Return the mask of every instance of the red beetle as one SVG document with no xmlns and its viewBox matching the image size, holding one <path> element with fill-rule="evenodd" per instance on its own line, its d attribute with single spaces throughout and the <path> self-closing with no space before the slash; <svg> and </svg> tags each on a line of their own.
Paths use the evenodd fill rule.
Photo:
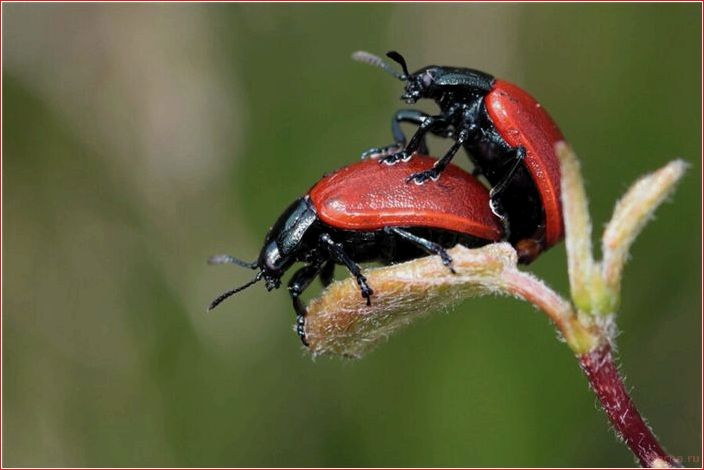
<svg viewBox="0 0 704 470">
<path fill-rule="evenodd" d="M 492 185 L 490 196 L 492 209 L 503 221 L 509 240 L 517 247 L 522 262 L 530 262 L 542 252 L 562 239 L 564 230 L 561 211 L 559 162 L 554 149 L 556 143 L 565 139 L 550 116 L 534 98 L 517 86 L 480 71 L 466 68 L 439 66 L 426 66 L 410 75 L 405 60 L 399 53 L 391 51 L 386 55 L 401 65 L 404 73 L 399 73 L 379 58 L 365 52 L 356 52 L 352 58 L 380 67 L 405 82 L 405 91 L 401 98 L 411 105 L 420 99 L 430 99 L 438 103 L 441 113 L 432 116 L 417 110 L 399 110 L 392 119 L 392 131 L 395 143 L 386 147 L 369 149 L 362 156 L 381 156 L 381 161 L 390 165 L 410 159 L 415 152 L 429 153 L 424 139 L 428 133 L 453 138 L 454 142 L 445 155 L 433 165 L 410 176 L 409 180 L 421 184 L 429 180 L 437 180 L 460 148 L 464 147 L 475 163 L 475 174 L 482 173 Z M 400 126 L 403 121 L 420 126 L 408 143 Z"/>
<path fill-rule="evenodd" d="M 224 293 L 212 302 L 210 310 L 232 295 L 263 279 L 268 290 L 280 287 L 280 278 L 296 262 L 305 263 L 291 278 L 288 287 L 297 316 L 297 331 L 305 345 L 304 317 L 306 310 L 299 297 L 318 275 L 325 286 L 331 282 L 335 264 L 345 265 L 356 279 L 362 294 L 369 304 L 373 292 L 362 273 L 358 263 L 375 261 L 388 264 L 406 261 L 427 253 L 439 255 L 446 266 L 452 271 L 452 261 L 445 249 L 459 243 L 469 247 L 477 247 L 501 240 L 504 236 L 502 224 L 490 210 L 488 190 L 471 175 L 457 166 L 449 165 L 438 184 L 418 186 L 405 184 L 409 176 L 433 164 L 435 160 L 426 156 L 417 156 L 412 161 L 385 169 L 374 161 L 367 160 L 343 168 L 322 178 L 307 194 L 290 205 L 269 231 L 257 261 L 245 262 L 228 255 L 214 256 L 208 261 L 212 264 L 232 263 L 258 271 L 254 279 L 242 286 Z"/>
</svg>

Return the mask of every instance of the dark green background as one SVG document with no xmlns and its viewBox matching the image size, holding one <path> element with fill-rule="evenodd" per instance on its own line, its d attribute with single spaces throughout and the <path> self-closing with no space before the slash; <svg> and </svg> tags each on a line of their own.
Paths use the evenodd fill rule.
<svg viewBox="0 0 704 470">
<path fill-rule="evenodd" d="M 251 277 L 245 270 L 204 265 L 208 255 L 222 251 L 254 259 L 267 228 L 290 201 L 302 193 L 325 172 L 356 160 L 364 148 L 389 142 L 389 117 L 399 105 L 400 84 L 380 71 L 349 60 L 351 51 L 400 49 L 414 68 L 431 63 L 466 65 L 491 72 L 529 89 L 551 112 L 582 159 L 597 240 L 617 198 L 639 176 L 681 156 L 693 165 L 670 203 L 664 205 L 636 243 L 625 276 L 619 340 L 622 369 L 639 407 L 667 448 L 693 466 L 701 455 L 701 117 L 701 4 L 437 5 L 61 5 L 3 5 L 4 294 L 3 299 L 4 466 L 632 466 L 632 457 L 609 428 L 573 358 L 544 316 L 516 300 L 492 298 L 468 301 L 452 312 L 418 323 L 360 361 L 309 360 L 291 330 L 293 317 L 286 292 L 252 288 L 207 316 L 204 308 L 216 294 Z M 561 244 L 529 268 L 559 291 L 567 293 L 565 253 Z M 448 144 L 433 143 L 439 154 Z"/>
</svg>

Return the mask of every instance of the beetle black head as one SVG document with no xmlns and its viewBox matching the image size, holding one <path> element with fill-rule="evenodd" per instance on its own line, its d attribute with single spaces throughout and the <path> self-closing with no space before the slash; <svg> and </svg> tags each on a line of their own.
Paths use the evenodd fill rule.
<svg viewBox="0 0 704 470">
<path fill-rule="evenodd" d="M 362 51 L 358 51 L 352 55 L 353 59 L 362 62 L 381 68 L 393 76 L 405 82 L 406 82 L 404 94 L 400 97 L 409 104 L 413 104 L 420 99 L 425 98 L 436 98 L 437 91 L 435 86 L 435 78 L 438 71 L 438 67 L 432 66 L 423 68 L 412 74 L 408 70 L 406 61 L 402 55 L 396 51 L 389 51 L 385 55 L 401 66 L 403 72 L 402 74 L 395 70 L 387 63 L 382 59 L 370 53 Z"/>
<path fill-rule="evenodd" d="M 413 104 L 422 98 L 434 98 L 433 87 L 435 80 L 435 70 L 437 67 L 432 66 L 424 68 L 412 74 L 408 70 L 407 64 L 403 56 L 398 51 L 390 51 L 385 55 L 401 65 L 404 73 L 402 78 L 406 83 L 404 93 L 401 98 L 409 104 Z"/>
<path fill-rule="evenodd" d="M 436 71 L 437 67 L 430 66 L 422 69 L 408 77 L 403 95 L 401 97 L 407 104 L 414 104 L 420 99 L 425 98 L 436 99 L 441 92 L 436 86 Z"/>
<path fill-rule="evenodd" d="M 437 102 L 450 92 L 455 93 L 461 96 L 470 97 L 482 96 L 492 89 L 494 77 L 478 70 L 446 66 L 431 65 L 422 68 L 413 73 L 409 73 L 405 59 L 401 54 L 395 51 L 390 51 L 385 55 L 402 66 L 403 74 L 395 70 L 388 64 L 378 57 L 366 52 L 359 51 L 353 54 L 353 59 L 379 67 L 399 79 L 405 82 L 405 89 L 401 99 L 412 105 L 421 99 L 431 99 Z"/>
<path fill-rule="evenodd" d="M 263 247 L 256 262 L 246 262 L 228 255 L 215 255 L 208 260 L 208 264 L 233 264 L 259 271 L 254 279 L 240 287 L 227 291 L 214 300 L 209 307 L 210 311 L 227 298 L 247 288 L 263 279 L 268 291 L 281 287 L 281 278 L 285 273 L 298 259 L 304 246 L 302 242 L 309 229 L 318 218 L 306 197 L 294 202 L 279 218 L 269 231 L 265 239 Z"/>
</svg>

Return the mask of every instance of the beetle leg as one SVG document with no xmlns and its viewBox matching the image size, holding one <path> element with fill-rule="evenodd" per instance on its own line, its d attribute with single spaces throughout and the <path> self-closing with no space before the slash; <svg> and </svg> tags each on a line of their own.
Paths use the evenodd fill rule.
<svg viewBox="0 0 704 470">
<path fill-rule="evenodd" d="M 489 202 L 490 208 L 492 212 L 496 215 L 502 225 L 503 229 L 503 241 L 509 240 L 511 235 L 511 231 L 509 219 L 505 215 L 505 211 L 502 204 L 499 199 L 495 199 L 491 198 Z"/>
<path fill-rule="evenodd" d="M 418 128 L 402 152 L 395 154 L 400 156 L 398 159 L 404 160 L 410 158 L 421 146 L 428 132 L 431 132 L 444 134 L 449 126 L 449 124 L 444 115 L 438 115 L 434 116 L 426 115 L 419 115 L 420 119 L 420 123 Z"/>
<path fill-rule="evenodd" d="M 523 162 L 525 158 L 526 152 L 524 147 L 520 146 L 514 150 L 514 160 L 512 166 L 496 185 L 494 185 L 490 191 L 490 205 L 493 213 L 499 218 L 504 219 L 505 215 L 501 209 L 500 198 L 502 194 L 506 189 L 510 183 L 517 170 Z"/>
<path fill-rule="evenodd" d="M 505 191 L 523 161 L 524 161 L 526 152 L 524 147 L 520 146 L 514 150 L 515 157 L 510 169 L 490 191 L 490 207 L 492 211 L 500 220 L 503 226 L 505 239 L 509 239 L 511 232 L 509 220 L 506 216 L 501 200 L 502 193 Z"/>
<path fill-rule="evenodd" d="M 401 123 L 408 123 L 416 125 L 420 127 L 426 119 L 431 118 L 429 114 L 418 110 L 410 109 L 397 110 L 392 119 L 391 128 L 394 143 L 385 147 L 373 148 L 366 151 L 362 154 L 362 159 L 385 157 L 389 157 L 395 154 L 403 151 L 406 146 L 407 140 L 405 135 L 401 127 Z M 428 149 L 425 136 L 424 134 L 420 140 L 417 149 L 420 153 L 428 154 Z M 447 129 L 431 129 L 431 133 L 442 136 L 447 136 Z M 393 161 L 394 164 L 398 159 Z"/>
<path fill-rule="evenodd" d="M 452 259 L 445 249 L 439 244 L 413 234 L 405 230 L 394 227 L 386 227 L 384 230 L 388 233 L 392 233 L 416 245 L 428 253 L 431 254 L 440 256 L 441 259 L 444 265 L 448 267 L 451 272 L 455 275 L 455 271 L 452 266 Z"/>
<path fill-rule="evenodd" d="M 406 146 L 407 140 L 405 135 L 401 127 L 400 123 L 409 123 L 414 124 L 420 127 L 424 121 L 431 117 L 429 114 L 418 110 L 408 109 L 403 109 L 396 112 L 392 121 L 392 134 L 396 143 L 398 144 L 399 150 L 401 150 Z M 428 154 L 428 149 L 425 135 L 423 135 L 418 145 L 418 151 L 424 154 Z"/>
<path fill-rule="evenodd" d="M 362 160 L 372 159 L 376 159 L 382 157 L 387 157 L 396 153 L 403 149 L 405 143 L 396 143 L 383 147 L 377 147 L 371 148 L 365 151 L 360 155 Z"/>
<path fill-rule="evenodd" d="M 322 268 L 322 263 L 308 265 L 303 267 L 294 273 L 288 284 L 288 288 L 293 304 L 294 309 L 296 313 L 296 331 L 304 345 L 308 346 L 305 336 L 305 322 L 306 308 L 299 297 L 305 289 L 309 286 L 312 281 L 320 272 Z"/>
<path fill-rule="evenodd" d="M 422 184 L 429 180 L 437 180 L 442 172 L 449 164 L 459 149 L 467 140 L 469 136 L 469 129 L 462 129 L 459 133 L 456 140 L 447 152 L 441 159 L 437 161 L 431 169 L 411 175 L 407 180 L 408 183 L 412 181 L 418 184 Z"/>
<path fill-rule="evenodd" d="M 431 132 L 440 135 L 447 135 L 449 124 L 445 116 L 441 115 L 434 116 L 417 114 L 420 123 L 418 128 L 406 146 L 400 151 L 394 154 L 381 158 L 379 163 L 384 163 L 390 165 L 394 164 L 400 161 L 406 161 L 410 159 L 414 153 L 421 149 L 427 151 L 427 146 L 425 143 L 425 138 L 428 132 Z"/>
<path fill-rule="evenodd" d="M 360 288 L 362 295 L 366 300 L 367 305 L 371 305 L 371 296 L 373 295 L 373 291 L 368 285 L 364 276 L 362 275 L 360 267 L 350 258 L 344 250 L 342 244 L 334 242 L 328 233 L 324 233 L 320 236 L 320 240 L 324 245 L 334 260 L 340 264 L 344 264 L 351 273 L 356 279 L 356 281 Z"/>
<path fill-rule="evenodd" d="M 320 275 L 320 280 L 323 287 L 327 287 L 332 281 L 334 275 L 335 265 L 334 261 L 330 260 L 323 265 Z"/>
</svg>

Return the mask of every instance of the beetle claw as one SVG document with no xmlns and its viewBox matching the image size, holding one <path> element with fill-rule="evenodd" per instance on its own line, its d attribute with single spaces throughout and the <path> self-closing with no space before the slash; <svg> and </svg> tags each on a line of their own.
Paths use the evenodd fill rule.
<svg viewBox="0 0 704 470">
<path fill-rule="evenodd" d="M 385 155 L 381 158 L 379 158 L 379 163 L 383 163 L 387 165 L 394 165 L 399 162 L 406 162 L 411 159 L 412 154 L 403 150 L 399 151 L 401 152 L 390 153 L 400 148 L 397 146 L 390 147 L 386 147 L 385 149 L 379 149 L 383 151 L 372 155 Z"/>
<path fill-rule="evenodd" d="M 453 267 L 453 261 L 451 257 L 446 253 L 441 253 L 440 255 L 443 263 L 450 271 L 452 274 L 456 274 L 456 272 Z"/>
<path fill-rule="evenodd" d="M 422 172 L 416 173 L 412 175 L 407 179 L 407 183 L 413 182 L 418 185 L 421 185 L 430 180 L 435 181 L 439 178 L 439 173 L 435 169 L 431 169 Z"/>
<path fill-rule="evenodd" d="M 392 144 L 385 147 L 381 147 L 371 148 L 363 152 L 361 156 L 362 160 L 374 159 L 378 159 L 382 161 L 394 157 L 397 153 L 401 153 L 403 149 L 403 144 Z M 397 162 L 395 159 L 393 163 Z"/>
<path fill-rule="evenodd" d="M 367 306 L 371 306 L 371 297 L 374 293 L 372 289 L 366 284 L 366 280 L 367 279 L 362 276 L 357 280 L 358 284 L 360 287 L 362 295 L 366 300 L 366 302 Z"/>
<path fill-rule="evenodd" d="M 489 204 L 492 212 L 495 216 L 501 220 L 504 220 L 506 217 L 502 207 L 500 203 L 494 198 L 490 198 Z"/>
<path fill-rule="evenodd" d="M 306 338 L 305 327 L 305 317 L 301 315 L 297 315 L 296 320 L 296 332 L 304 346 L 310 346 Z"/>
</svg>

